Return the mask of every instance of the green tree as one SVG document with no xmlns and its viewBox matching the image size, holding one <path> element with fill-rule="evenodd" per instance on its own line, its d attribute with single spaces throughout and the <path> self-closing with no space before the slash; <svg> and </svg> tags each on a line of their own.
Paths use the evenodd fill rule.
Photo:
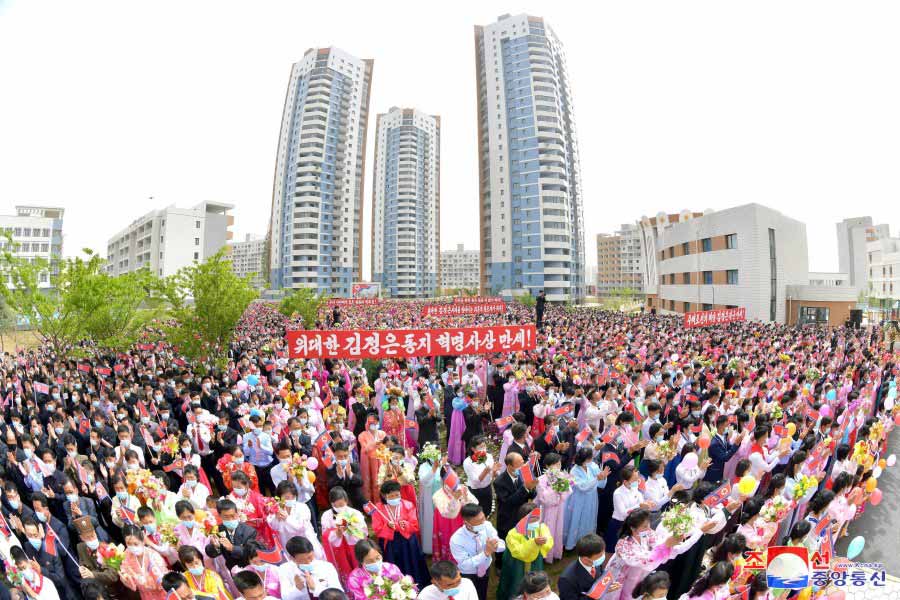
<svg viewBox="0 0 900 600">
<path fill-rule="evenodd" d="M 524 294 L 515 296 L 515 299 L 522 303 L 526 308 L 531 309 L 535 306 L 536 298 L 529 292 Z"/>
<path fill-rule="evenodd" d="M 0 298 L 0 348 L 6 350 L 3 336 L 12 333 L 13 341 L 15 345 L 15 333 L 17 326 L 17 316 L 15 311 L 4 298 Z"/>
<path fill-rule="evenodd" d="M 259 295 L 250 282 L 250 278 L 240 278 L 233 273 L 231 261 L 226 257 L 223 249 L 205 261 L 182 269 L 174 275 L 166 279 L 161 290 L 170 305 L 170 318 L 166 328 L 168 339 L 179 352 L 194 361 L 200 361 L 206 365 L 219 366 L 225 363 L 227 351 L 233 338 L 237 323 L 248 306 Z"/>
<path fill-rule="evenodd" d="M 306 329 L 313 329 L 318 318 L 318 314 L 322 306 L 326 303 L 326 299 L 318 294 L 316 290 L 312 288 L 298 288 L 289 295 L 283 298 L 280 303 L 278 309 L 282 314 L 290 318 L 299 318 L 301 322 L 301 326 Z"/>
<path fill-rule="evenodd" d="M 103 273 L 95 274 L 84 311 L 85 319 L 85 337 L 94 341 L 98 348 L 113 352 L 125 351 L 137 341 L 141 332 L 147 323 L 162 312 L 162 307 L 160 302 L 163 288 L 159 280 L 147 268 L 114 277 Z M 102 302 L 90 302 L 90 297 L 99 298 Z"/>
</svg>

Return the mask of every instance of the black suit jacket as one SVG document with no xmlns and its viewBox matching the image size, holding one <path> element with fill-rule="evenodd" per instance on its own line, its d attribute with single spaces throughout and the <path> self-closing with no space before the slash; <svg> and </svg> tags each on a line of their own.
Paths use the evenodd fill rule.
<svg viewBox="0 0 900 600">
<path fill-rule="evenodd" d="M 535 496 L 534 490 L 529 490 L 519 481 L 511 477 L 505 469 L 494 481 L 494 486 L 497 502 L 497 530 L 499 538 L 505 540 L 507 534 L 516 524 L 518 520 L 518 512 L 521 506 Z"/>
<path fill-rule="evenodd" d="M 220 555 L 224 556 L 227 566 L 229 570 L 235 566 L 245 567 L 248 563 L 244 546 L 248 543 L 257 539 L 257 531 L 244 523 L 239 523 L 236 529 L 232 532 L 223 526 L 221 531 L 225 532 L 228 539 L 232 542 L 233 548 L 230 552 L 223 547 L 217 547 L 210 543 L 206 546 L 206 553 L 211 558 L 215 558 Z"/>
<path fill-rule="evenodd" d="M 739 450 L 738 446 L 724 441 L 716 434 L 711 441 L 708 451 L 711 462 L 703 481 L 714 483 L 723 480 L 725 465 L 733 456 Z"/>
<path fill-rule="evenodd" d="M 350 499 L 351 505 L 358 510 L 361 510 L 365 502 L 362 490 L 363 483 L 360 475 L 358 463 L 347 463 L 351 470 L 350 477 L 339 478 L 337 472 L 337 463 L 327 470 L 327 485 L 329 489 L 339 486 L 346 491 Z"/>
<path fill-rule="evenodd" d="M 558 582 L 558 587 L 560 600 L 583 600 L 583 595 L 589 590 L 596 580 L 596 578 L 592 578 L 587 570 L 581 565 L 579 560 L 576 559 L 566 567 L 559 577 Z M 602 572 L 598 569 L 596 574 L 597 578 L 601 576 Z"/>
</svg>

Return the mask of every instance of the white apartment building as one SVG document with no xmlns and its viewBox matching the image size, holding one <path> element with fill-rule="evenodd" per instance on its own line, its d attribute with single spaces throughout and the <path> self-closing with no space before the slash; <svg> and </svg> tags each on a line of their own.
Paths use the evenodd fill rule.
<svg viewBox="0 0 900 600">
<path fill-rule="evenodd" d="M 270 226 L 270 283 L 272 289 L 311 287 L 326 295 L 350 297 L 352 282 L 361 280 L 362 267 L 363 195 L 364 164 L 373 60 L 358 58 L 334 47 L 307 50 L 302 59 L 293 65 L 286 95 L 277 152 Z"/>
<path fill-rule="evenodd" d="M 479 154 L 481 293 L 509 295 L 545 290 L 549 301 L 581 300 L 584 295 L 584 231 L 579 156 L 572 97 L 563 45 L 543 18 L 524 15 L 502 15 L 495 23 L 475 27 Z"/>
<path fill-rule="evenodd" d="M 171 206 L 147 213 L 109 239 L 107 247 L 107 270 L 113 276 L 145 268 L 161 277 L 172 275 L 182 268 L 204 260 L 217 252 L 231 240 L 233 235 L 229 228 L 233 225 L 234 217 L 228 214 L 234 205 L 207 201 L 188 209 Z"/>
<path fill-rule="evenodd" d="M 888 231 L 883 237 L 868 243 L 866 257 L 868 265 L 868 304 L 871 312 L 877 313 L 876 317 L 896 319 L 900 318 L 900 238 L 891 238 Z"/>
<path fill-rule="evenodd" d="M 377 115 L 373 180 L 372 276 L 373 282 L 380 282 L 386 296 L 394 298 L 425 298 L 434 296 L 439 285 L 440 211 L 440 118 L 414 109 L 392 107 L 388 113 Z"/>
<path fill-rule="evenodd" d="M 596 293 L 600 297 L 609 297 L 613 291 L 628 288 L 638 293 L 642 292 L 643 279 L 642 274 L 641 245 L 641 232 L 640 227 L 634 224 L 622 224 L 619 230 L 612 234 L 597 234 L 597 245 Z"/>
<path fill-rule="evenodd" d="M 15 206 L 16 215 L 0 215 L 0 231 L 11 236 L 14 246 L 13 254 L 19 257 L 46 260 L 50 266 L 50 271 L 39 275 L 39 287 L 48 289 L 51 285 L 51 276 L 58 275 L 58 264 L 63 252 L 63 226 L 64 208 L 28 205 Z M 0 250 L 6 250 L 6 237 L 0 239 Z"/>
<path fill-rule="evenodd" d="M 888 225 L 874 225 L 871 217 L 866 216 L 846 219 L 836 224 L 838 244 L 839 272 L 848 273 L 850 285 L 859 290 L 865 290 L 867 286 L 868 265 L 867 256 L 867 244 L 889 235 Z"/>
<path fill-rule="evenodd" d="M 247 234 L 244 241 L 234 242 L 231 246 L 231 257 L 233 271 L 237 276 L 243 278 L 251 275 L 251 284 L 258 289 L 264 288 L 266 284 L 264 273 L 266 257 L 266 241 L 264 237 Z"/>
<path fill-rule="evenodd" d="M 856 302 L 856 291 L 848 285 L 829 285 L 823 273 L 815 285 L 810 279 L 805 224 L 759 204 L 749 204 L 720 211 L 708 211 L 704 214 L 682 212 L 672 223 L 667 215 L 660 215 L 654 221 L 642 219 L 642 248 L 653 248 L 646 261 L 655 263 L 656 281 L 647 288 L 647 307 L 670 313 L 740 307 L 746 308 L 748 319 L 793 323 L 817 323 L 844 324 Z M 842 279 L 837 274 L 827 274 L 833 282 Z"/>
<path fill-rule="evenodd" d="M 479 252 L 475 250 L 465 250 L 463 244 L 457 244 L 456 250 L 446 250 L 441 252 L 441 287 L 445 289 L 477 289 L 479 285 Z"/>
</svg>

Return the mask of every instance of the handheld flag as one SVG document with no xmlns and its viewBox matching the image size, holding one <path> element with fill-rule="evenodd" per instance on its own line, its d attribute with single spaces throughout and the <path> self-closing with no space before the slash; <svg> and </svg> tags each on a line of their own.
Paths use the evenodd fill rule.
<svg viewBox="0 0 900 600">
<path fill-rule="evenodd" d="M 275 564 L 280 564 L 284 560 L 281 546 L 277 536 L 275 536 L 275 543 L 273 549 L 268 551 L 257 550 L 257 556 L 266 563 Z"/>
<path fill-rule="evenodd" d="M 572 411 L 573 406 L 570 402 L 555 409 L 552 414 L 556 416 L 562 416 L 567 414 Z"/>
<path fill-rule="evenodd" d="M 820 537 L 829 525 L 831 520 L 831 516 L 825 515 L 819 521 L 816 525 L 815 530 L 815 536 Z"/>
<path fill-rule="evenodd" d="M 132 525 L 136 523 L 136 515 L 135 511 L 124 505 L 121 505 L 119 509 L 120 517 L 124 520 L 128 522 Z"/>
<path fill-rule="evenodd" d="M 5 537 L 9 538 L 11 531 L 8 524 L 2 514 L 0 512 L 0 533 Z"/>
<path fill-rule="evenodd" d="M 326 469 L 331 469 L 334 464 L 335 464 L 336 458 L 333 452 L 330 447 L 326 447 L 322 453 L 322 457 L 323 463 Z"/>
<path fill-rule="evenodd" d="M 49 394 L 49 387 L 47 384 L 40 382 L 33 382 L 33 386 L 35 393 L 45 394 Z"/>
<path fill-rule="evenodd" d="M 508 415 L 508 416 L 497 419 L 495 421 L 496 426 L 500 429 L 505 427 L 511 424 L 513 420 L 513 415 Z"/>
<path fill-rule="evenodd" d="M 618 434 L 618 428 L 614 426 L 610 428 L 610 429 L 603 433 L 601 439 L 606 445 L 612 442 Z"/>
<path fill-rule="evenodd" d="M 547 445 L 552 445 L 553 440 L 556 436 L 555 429 L 551 428 L 546 431 L 548 432 L 544 435 L 544 440 Z"/>
<path fill-rule="evenodd" d="M 83 436 L 88 434 L 90 430 L 90 420 L 87 418 L 81 418 L 78 429 L 79 434 Z"/>
<path fill-rule="evenodd" d="M 601 457 L 601 463 L 605 464 L 607 462 L 613 462 L 618 465 L 620 461 L 619 457 L 616 453 L 612 452 L 604 452 Z"/>
<path fill-rule="evenodd" d="M 519 473 L 522 479 L 523 484 L 527 484 L 531 483 L 534 479 L 531 469 L 528 464 L 524 464 L 518 469 L 518 473 Z"/>
<path fill-rule="evenodd" d="M 324 448 L 331 444 L 331 437 L 327 431 L 319 435 L 315 442 L 315 446 L 320 452 L 324 452 Z"/>
<path fill-rule="evenodd" d="M 718 488 L 703 500 L 703 504 L 710 507 L 714 507 L 727 499 L 731 492 L 731 483 L 727 481 Z"/>
<path fill-rule="evenodd" d="M 590 600 L 598 600 L 604 593 L 608 587 L 613 581 L 613 575 L 608 572 L 602 575 L 585 594 Z"/>
<path fill-rule="evenodd" d="M 169 464 L 162 467 L 163 472 L 170 472 L 183 469 L 184 465 L 184 462 L 181 458 Z"/>
<path fill-rule="evenodd" d="M 576 437 L 577 442 L 581 443 L 588 439 L 588 437 L 592 435 L 592 430 L 587 426 L 579 432 Z"/>
<path fill-rule="evenodd" d="M 45 530 L 45 550 L 49 555 L 53 556 L 57 556 L 57 550 L 56 545 L 58 537 L 52 527 L 47 523 Z"/>
<path fill-rule="evenodd" d="M 448 467 L 447 472 L 443 478 L 443 485 L 447 486 L 450 490 L 457 490 L 459 486 L 459 477 L 453 469 Z"/>
<path fill-rule="evenodd" d="M 536 507 L 536 508 L 518 522 L 516 526 L 516 531 L 523 535 L 523 536 L 527 534 L 527 526 L 530 521 L 536 520 L 540 523 L 542 516 L 542 512 L 540 507 Z"/>
<path fill-rule="evenodd" d="M 418 429 L 418 424 L 416 420 L 412 419 L 407 419 L 403 420 L 405 421 L 404 425 L 406 429 Z"/>
<path fill-rule="evenodd" d="M 105 488 L 102 483 L 98 481 L 95 486 L 95 492 L 99 502 L 109 497 L 109 496 Z"/>
</svg>

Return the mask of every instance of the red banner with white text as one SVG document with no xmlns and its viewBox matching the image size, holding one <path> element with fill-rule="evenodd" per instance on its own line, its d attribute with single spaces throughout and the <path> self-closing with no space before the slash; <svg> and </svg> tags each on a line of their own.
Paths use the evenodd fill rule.
<svg viewBox="0 0 900 600">
<path fill-rule="evenodd" d="M 684 327 L 689 328 L 696 327 L 700 327 L 746 320 L 746 308 L 741 307 L 739 308 L 690 312 L 684 314 Z"/>
<path fill-rule="evenodd" d="M 427 329 L 377 330 L 341 330 L 327 331 L 304 330 L 288 331 L 286 336 L 290 358 L 318 358 L 351 359 L 434 356 L 452 354 L 486 354 L 521 351 L 534 349 L 536 345 L 536 331 L 534 325 L 514 325 L 508 326 Z"/>
<path fill-rule="evenodd" d="M 330 307 L 339 306 L 352 306 L 375 305 L 380 304 L 380 299 L 376 297 L 361 297 L 359 298 L 332 298 L 327 301 L 327 305 Z"/>
<path fill-rule="evenodd" d="M 503 301 L 502 297 L 497 296 L 493 297 L 475 296 L 457 296 L 453 297 L 453 304 L 475 304 L 488 303 L 501 302 Z"/>
<path fill-rule="evenodd" d="M 467 303 L 447 304 L 435 304 L 425 305 L 422 309 L 421 315 L 424 317 L 443 316 L 469 315 L 490 314 L 501 314 L 506 312 L 507 308 L 505 302 L 501 301 L 494 302 Z"/>
</svg>

